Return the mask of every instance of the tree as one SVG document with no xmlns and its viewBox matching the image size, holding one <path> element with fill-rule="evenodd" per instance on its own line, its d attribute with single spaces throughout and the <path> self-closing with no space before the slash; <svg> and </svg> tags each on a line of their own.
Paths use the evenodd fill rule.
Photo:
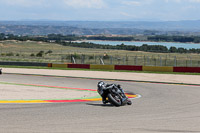
<svg viewBox="0 0 200 133">
<path fill-rule="evenodd" d="M 42 57 L 44 53 L 44 51 L 41 51 L 37 53 L 36 56 L 38 57 Z"/>
<path fill-rule="evenodd" d="M 169 52 L 172 53 L 176 53 L 177 52 L 177 48 L 172 46 L 171 48 L 170 46 Z"/>
</svg>

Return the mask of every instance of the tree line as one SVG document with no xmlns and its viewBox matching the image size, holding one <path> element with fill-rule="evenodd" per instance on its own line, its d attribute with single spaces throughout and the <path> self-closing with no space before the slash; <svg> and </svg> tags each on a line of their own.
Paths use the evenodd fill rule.
<svg viewBox="0 0 200 133">
<path fill-rule="evenodd" d="M 113 41 L 135 41 L 135 38 L 130 36 L 125 37 L 115 36 L 111 37 L 101 36 L 91 36 L 84 39 L 89 40 L 100 40 Z"/>
<path fill-rule="evenodd" d="M 189 42 L 194 43 L 200 43 L 200 37 L 198 36 L 165 36 L 162 35 L 158 36 L 151 36 L 147 38 L 149 41 L 153 41 L 158 42 L 162 41 L 163 42 L 180 42 L 185 43 Z"/>
<path fill-rule="evenodd" d="M 69 41 L 86 40 L 99 40 L 116 41 L 145 41 L 162 42 L 179 42 L 188 43 L 186 42 L 193 43 L 200 43 L 200 37 L 198 36 L 175 36 L 161 35 L 147 36 L 145 40 L 144 38 L 142 39 L 136 38 L 132 36 L 102 36 L 104 35 L 96 36 L 82 36 L 70 35 L 54 34 L 50 34 L 46 36 L 20 36 L 11 34 L 7 34 L 1 33 L 0 36 L 0 40 L 8 40 L 6 39 L 13 40 L 19 40 L 24 41 L 28 40 L 39 41 L 47 41 L 47 42 L 51 40 L 58 41 Z"/>
<path fill-rule="evenodd" d="M 5 34 L 1 33 L 0 36 L 0 40 L 14 40 L 25 41 L 29 40 L 34 41 L 38 41 L 49 42 L 54 41 L 54 42 L 64 46 L 68 46 L 85 48 L 89 48 L 106 49 L 126 50 L 133 51 L 141 51 L 150 52 L 169 53 L 200 53 L 200 49 L 193 49 L 195 48 L 189 49 L 182 48 L 170 47 L 169 50 L 166 46 L 158 45 L 152 45 L 144 44 L 141 46 L 127 45 L 123 44 L 115 45 L 110 45 L 96 44 L 88 42 L 83 42 L 77 43 L 79 42 L 72 42 L 75 41 L 85 39 L 86 37 L 77 36 L 73 35 L 67 35 L 67 36 L 59 34 L 50 34 L 47 36 L 19 36 L 11 34 Z M 179 39 L 176 36 L 172 37 L 166 37 L 165 39 L 165 36 L 158 36 L 157 38 L 153 37 L 149 37 L 152 41 L 156 40 L 160 37 L 160 41 L 164 41 L 168 40 L 169 41 L 176 38 L 176 41 Z M 187 41 L 185 42 L 193 40 L 189 37 L 179 37 L 183 39 L 182 42 Z M 96 37 L 96 39 L 105 39 L 110 37 L 104 37 L 100 36 L 102 37 Z M 118 37 L 118 40 L 123 39 L 124 39 L 124 42 L 127 38 L 125 37 Z M 197 36 L 193 38 L 196 40 L 198 40 Z M 134 39 L 130 37 L 129 39 Z M 116 37 L 112 37 L 113 39 Z M 91 39 L 91 38 L 92 37 L 88 38 Z"/>
<path fill-rule="evenodd" d="M 170 47 L 169 50 L 166 46 L 160 45 L 153 45 L 143 44 L 142 46 L 128 45 L 123 44 L 117 45 L 113 46 L 115 45 L 107 45 L 97 44 L 86 42 L 76 43 L 78 42 L 61 42 L 60 44 L 64 46 L 80 47 L 83 48 L 89 48 L 106 49 L 110 49 L 121 50 L 138 51 L 152 52 L 161 53 L 196 53 L 200 54 L 200 49 L 193 49 L 195 48 L 189 49 L 182 48 Z"/>
</svg>

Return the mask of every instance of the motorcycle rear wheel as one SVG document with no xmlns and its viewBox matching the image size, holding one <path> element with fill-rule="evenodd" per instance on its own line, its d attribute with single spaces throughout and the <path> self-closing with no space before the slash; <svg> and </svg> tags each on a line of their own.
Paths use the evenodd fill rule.
<svg viewBox="0 0 200 133">
<path fill-rule="evenodd" d="M 121 106 L 122 104 L 121 99 L 119 98 L 116 97 L 118 96 L 111 96 L 113 95 L 109 93 L 108 96 L 109 102 L 115 106 Z"/>
</svg>

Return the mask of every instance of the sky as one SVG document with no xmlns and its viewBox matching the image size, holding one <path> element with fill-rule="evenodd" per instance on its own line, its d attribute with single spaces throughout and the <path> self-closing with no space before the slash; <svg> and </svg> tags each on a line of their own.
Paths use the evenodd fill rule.
<svg viewBox="0 0 200 133">
<path fill-rule="evenodd" d="M 0 21 L 5 20 L 45 20 L 68 21 L 168 21 L 191 20 L 200 20 L 200 0 L 0 0 Z"/>
</svg>

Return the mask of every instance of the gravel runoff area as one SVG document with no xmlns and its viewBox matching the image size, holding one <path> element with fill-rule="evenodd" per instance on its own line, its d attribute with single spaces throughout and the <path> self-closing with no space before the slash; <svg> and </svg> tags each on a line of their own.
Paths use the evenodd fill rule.
<svg viewBox="0 0 200 133">
<path fill-rule="evenodd" d="M 143 73 L 125 72 L 114 72 L 96 71 L 90 71 L 72 70 L 67 70 L 39 69 L 31 69 L 13 68 L 3 68 L 3 73 L 10 73 L 29 74 L 50 75 L 61 76 L 63 76 L 80 77 L 95 78 L 109 79 L 128 80 L 142 81 L 159 82 L 176 83 L 195 84 L 200 84 L 200 76 L 198 75 L 188 75 L 170 74 L 161 74 Z"/>
</svg>

